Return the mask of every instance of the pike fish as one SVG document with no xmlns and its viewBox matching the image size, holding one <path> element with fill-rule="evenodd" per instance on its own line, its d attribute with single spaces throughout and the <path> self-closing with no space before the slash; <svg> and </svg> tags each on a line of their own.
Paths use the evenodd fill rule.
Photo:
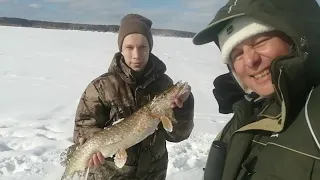
<svg viewBox="0 0 320 180">
<path fill-rule="evenodd" d="M 159 123 L 161 122 L 165 130 L 172 133 L 173 127 L 172 123 L 176 123 L 171 106 L 173 98 L 184 93 L 188 90 L 188 83 L 186 82 L 178 81 L 178 82 L 160 94 L 156 96 L 150 102 L 143 106 L 132 114 L 119 122 L 96 133 L 83 144 L 77 147 L 67 160 L 65 170 L 62 176 L 62 180 L 71 180 L 76 172 L 79 173 L 85 171 L 89 160 L 94 153 L 101 152 L 104 157 L 114 157 L 115 164 L 118 168 L 122 168 L 126 164 L 127 156 L 126 149 L 140 142 L 156 131 Z"/>
</svg>

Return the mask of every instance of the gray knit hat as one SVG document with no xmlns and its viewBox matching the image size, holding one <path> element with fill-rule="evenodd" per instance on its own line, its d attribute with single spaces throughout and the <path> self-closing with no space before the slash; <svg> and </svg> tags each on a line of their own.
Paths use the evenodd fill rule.
<svg viewBox="0 0 320 180">
<path fill-rule="evenodd" d="M 119 50 L 120 52 L 122 48 L 122 44 L 125 37 L 130 34 L 136 33 L 144 35 L 147 39 L 149 44 L 150 50 L 151 52 L 153 45 L 153 39 L 151 31 L 152 21 L 149 19 L 145 17 L 138 14 L 128 14 L 122 18 L 121 21 L 118 34 L 118 44 Z"/>
</svg>

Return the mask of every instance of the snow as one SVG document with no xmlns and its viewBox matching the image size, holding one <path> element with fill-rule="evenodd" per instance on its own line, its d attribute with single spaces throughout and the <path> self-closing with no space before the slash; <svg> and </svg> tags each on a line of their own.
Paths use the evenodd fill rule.
<svg viewBox="0 0 320 180">
<path fill-rule="evenodd" d="M 106 71 L 114 54 L 117 50 L 117 34 L 113 33 L 91 32 L 68 30 L 57 30 L 0 26 L 0 59 L 1 63 L 0 72 L 0 180 L 55 180 L 60 179 L 64 169 L 60 164 L 60 153 L 66 148 L 72 144 L 72 140 L 75 111 L 81 94 L 90 81 Z M 218 49 L 213 43 L 201 46 L 192 45 L 192 39 L 188 38 L 163 37 L 155 36 L 153 53 L 165 62 L 167 66 L 167 74 L 172 77 L 175 82 L 179 80 L 188 81 L 192 88 L 195 99 L 195 126 L 190 138 L 179 143 L 168 143 L 169 160 L 167 180 L 173 180 L 177 179 L 192 180 L 201 179 L 209 148 L 213 139 L 229 119 L 231 115 L 223 115 L 218 113 L 218 106 L 212 94 L 213 82 L 215 77 L 227 71 L 226 67 L 221 62 Z"/>
</svg>

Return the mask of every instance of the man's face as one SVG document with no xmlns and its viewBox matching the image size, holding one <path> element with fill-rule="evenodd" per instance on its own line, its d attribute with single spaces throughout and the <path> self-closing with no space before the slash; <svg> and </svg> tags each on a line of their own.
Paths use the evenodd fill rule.
<svg viewBox="0 0 320 180">
<path fill-rule="evenodd" d="M 289 54 L 290 46 L 279 33 L 275 32 L 270 32 L 268 33 L 263 33 L 249 38 L 244 41 L 235 47 L 230 54 L 230 58 L 233 64 L 234 70 L 240 81 L 242 81 L 246 88 L 250 89 L 258 94 L 262 96 L 266 96 L 271 95 L 274 91 L 271 78 L 270 69 L 271 64 L 274 59 L 280 56 Z"/>
<path fill-rule="evenodd" d="M 124 57 L 125 61 L 125 62 L 129 67 L 135 71 L 143 71 L 148 61 L 149 57 L 150 48 L 146 37 L 140 34 L 130 34 L 124 38 L 122 46 L 122 50 L 121 52 Z"/>
</svg>

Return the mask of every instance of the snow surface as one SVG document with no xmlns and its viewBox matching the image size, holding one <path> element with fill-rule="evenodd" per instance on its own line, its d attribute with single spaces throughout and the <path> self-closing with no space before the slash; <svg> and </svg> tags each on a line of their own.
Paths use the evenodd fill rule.
<svg viewBox="0 0 320 180">
<path fill-rule="evenodd" d="M 74 114 L 81 94 L 90 81 L 106 71 L 114 54 L 117 50 L 117 34 L 113 33 L 90 32 L 67 30 L 55 30 L 17 27 L 0 27 L 0 114 L 0 180 L 59 180 L 64 169 L 60 164 L 60 153 L 66 148 L 72 144 L 72 138 L 74 122 Z M 201 179 L 209 148 L 213 139 L 229 119 L 229 115 L 218 114 L 218 106 L 212 94 L 213 80 L 216 76 L 227 71 L 226 67 L 221 63 L 218 48 L 213 44 L 198 46 L 193 45 L 191 38 L 160 37 L 155 35 L 153 53 L 165 62 L 167 66 L 167 74 L 171 76 L 175 82 L 179 80 L 188 81 L 192 88 L 195 99 L 195 127 L 189 139 L 179 143 L 168 143 L 169 163 L 167 180 L 181 179 L 186 180 L 194 180 Z"/>
</svg>

